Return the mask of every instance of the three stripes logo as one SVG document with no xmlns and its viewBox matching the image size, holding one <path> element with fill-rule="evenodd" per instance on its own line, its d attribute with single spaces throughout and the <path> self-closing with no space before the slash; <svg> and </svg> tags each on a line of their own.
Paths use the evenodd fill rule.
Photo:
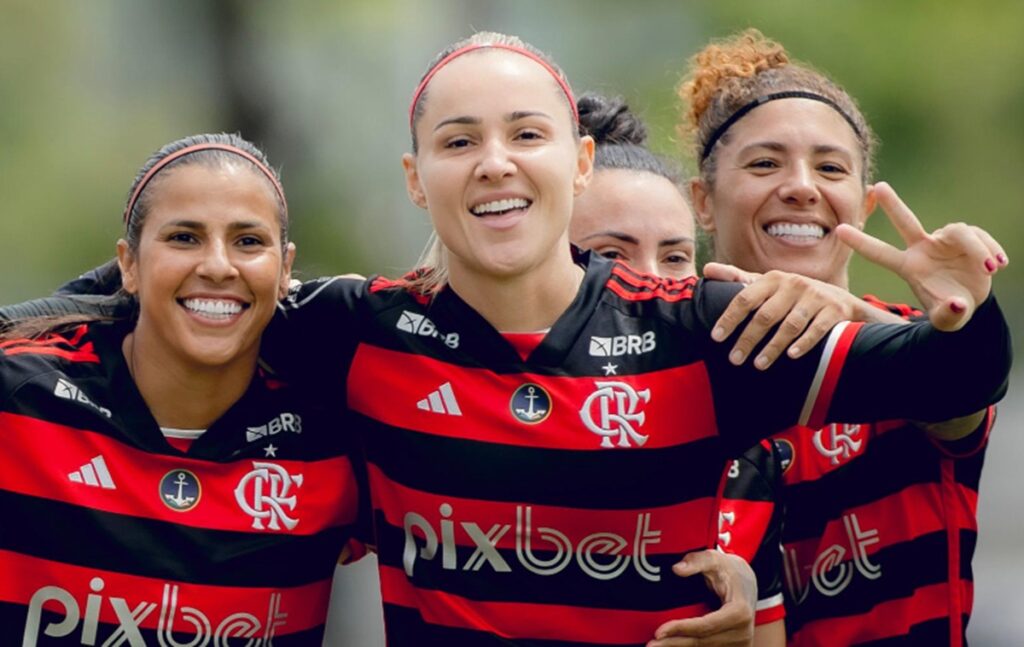
<svg viewBox="0 0 1024 647">
<path fill-rule="evenodd" d="M 98 455 L 75 471 L 68 473 L 68 479 L 73 482 L 82 484 L 93 487 L 99 487 L 112 490 L 116 488 L 102 455 Z"/>
<path fill-rule="evenodd" d="M 456 399 L 450 382 L 446 382 L 436 390 L 432 392 L 425 398 L 418 401 L 417 408 L 429 412 L 457 416 L 461 416 L 462 413 Z"/>
</svg>

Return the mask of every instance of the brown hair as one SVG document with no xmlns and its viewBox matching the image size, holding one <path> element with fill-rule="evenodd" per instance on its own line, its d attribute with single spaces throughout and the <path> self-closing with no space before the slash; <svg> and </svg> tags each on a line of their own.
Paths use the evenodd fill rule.
<svg viewBox="0 0 1024 647">
<path fill-rule="evenodd" d="M 713 186 L 717 162 L 717 146 L 713 146 L 705 157 L 702 152 L 720 128 L 737 112 L 752 102 L 769 94 L 792 91 L 813 93 L 827 100 L 849 121 L 858 140 L 863 163 L 862 181 L 868 182 L 873 172 L 876 138 L 854 99 L 840 86 L 808 65 L 792 61 L 782 45 L 768 38 L 755 29 L 749 29 L 723 40 L 712 42 L 691 59 L 686 76 L 676 91 L 686 108 L 678 129 L 698 162 L 701 178 Z M 726 142 L 729 134 L 725 132 L 718 141 Z"/>
</svg>

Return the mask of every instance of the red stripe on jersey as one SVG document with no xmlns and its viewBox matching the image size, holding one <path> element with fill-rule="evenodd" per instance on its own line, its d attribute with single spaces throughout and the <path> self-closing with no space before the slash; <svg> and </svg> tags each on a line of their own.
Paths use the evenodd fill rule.
<svg viewBox="0 0 1024 647">
<path fill-rule="evenodd" d="M 4 441 L 5 466 L 0 472 L 0 489 L 65 502 L 77 506 L 203 528 L 243 532 L 287 533 L 308 536 L 329 528 L 354 522 L 357 503 L 352 468 L 347 456 L 307 462 L 280 460 L 241 460 L 223 463 L 150 453 L 135 449 L 99 433 L 77 429 L 3 411 L 0 415 L 0 434 Z M 197 477 L 201 489 L 196 506 L 182 513 L 164 504 L 160 484 L 165 475 L 186 469 Z M 244 510 L 240 500 L 251 506 L 255 503 L 254 488 L 262 488 L 265 495 L 296 498 L 294 508 L 284 508 L 290 518 L 299 521 L 290 531 L 285 525 L 276 530 Z M 100 456 L 113 488 L 91 485 L 89 481 L 103 481 L 97 476 L 87 476 L 82 472 L 98 472 L 94 460 Z M 292 484 L 286 495 L 280 488 L 272 495 L 271 490 L 282 487 L 282 477 L 274 466 L 278 466 L 291 477 Z M 264 479 L 245 478 L 266 467 L 268 471 Z"/>
<path fill-rule="evenodd" d="M 620 263 L 616 263 L 612 269 L 611 276 L 605 286 L 621 298 L 632 301 L 643 301 L 655 299 L 660 299 L 671 302 L 681 301 L 692 298 L 694 285 L 697 279 L 688 279 L 684 281 L 679 281 L 641 274 L 635 274 L 629 271 L 627 267 Z"/>
<path fill-rule="evenodd" d="M 962 596 L 962 590 L 959 584 L 961 567 L 960 560 L 960 528 L 964 524 L 963 506 L 952 505 L 967 488 L 961 487 L 955 480 L 955 464 L 950 460 L 944 460 L 941 465 L 942 491 L 941 501 L 947 507 L 943 512 L 948 521 L 946 525 L 947 547 L 947 582 L 950 588 L 948 600 L 948 612 L 950 620 L 951 647 L 962 647 L 962 614 L 965 606 Z M 969 510 L 976 511 L 976 494 L 968 500 Z M 972 522 L 977 520 L 972 515 Z"/>
<path fill-rule="evenodd" d="M 526 360 L 536 347 L 542 343 L 547 333 L 543 332 L 515 333 L 504 332 L 500 334 L 517 352 L 524 361 Z"/>
<path fill-rule="evenodd" d="M 93 342 L 88 342 L 79 346 L 88 329 L 85 324 L 74 328 L 74 332 L 69 338 L 56 333 L 52 333 L 37 339 L 16 339 L 0 342 L 0 349 L 7 355 L 30 354 L 55 356 L 76 362 L 99 363 L 99 358 L 94 351 Z"/>
<path fill-rule="evenodd" d="M 645 533 L 659 533 L 656 541 L 646 544 L 646 554 L 678 554 L 708 548 L 704 520 L 713 518 L 714 499 L 707 497 L 669 506 L 645 508 L 641 510 L 592 510 L 507 502 L 482 501 L 446 495 L 435 495 L 407 488 L 389 479 L 377 466 L 370 464 L 368 468 L 374 507 L 383 512 L 388 523 L 399 528 L 405 527 L 411 513 L 423 517 L 437 534 L 441 521 L 452 522 L 454 544 L 473 547 L 475 543 L 470 533 L 480 532 L 476 539 L 493 530 L 493 545 L 500 549 L 516 550 L 518 539 L 542 533 L 542 528 L 552 527 L 567 537 L 573 546 L 594 533 L 617 535 L 627 541 L 621 552 L 629 555 L 636 537 Z M 532 541 L 536 550 L 550 548 L 548 541 L 534 536 Z"/>
<path fill-rule="evenodd" d="M 29 606 L 31 602 L 66 618 L 76 607 L 83 622 L 98 621 L 116 626 L 124 621 L 117 613 L 134 615 L 128 634 L 134 627 L 194 635 L 199 625 L 207 626 L 207 639 L 216 634 L 224 638 L 244 635 L 239 633 L 224 633 L 230 624 L 255 632 L 245 635 L 254 637 L 281 636 L 321 626 L 325 621 L 331 587 L 331 577 L 305 586 L 283 589 L 256 587 L 223 587 L 160 580 L 61 563 L 0 550 L 0 601 Z M 41 633 L 47 626 L 45 619 L 37 629 Z"/>
<path fill-rule="evenodd" d="M 488 633 L 508 639 L 558 640 L 607 645 L 642 644 L 653 639 L 656 628 L 670 620 L 697 617 L 711 611 L 708 607 L 701 604 L 656 611 L 638 611 L 513 602 L 495 602 L 472 600 L 444 592 L 415 588 L 400 569 L 382 566 L 380 572 L 383 602 L 415 609 L 427 623 Z M 501 631 L 497 627 L 520 628 L 517 632 Z"/>
<path fill-rule="evenodd" d="M 949 442 L 945 442 L 929 434 L 929 439 L 936 448 L 946 457 L 954 459 L 964 459 L 975 455 L 986 447 L 996 418 L 996 407 L 993 405 L 987 408 L 981 425 L 970 434 L 970 436 L 979 435 L 969 448 L 963 449 L 958 447 L 958 451 L 953 451 Z"/>
<path fill-rule="evenodd" d="M 848 523 L 855 524 L 859 533 L 871 538 L 865 545 L 865 552 L 870 555 L 890 546 L 911 541 L 923 535 L 947 530 L 947 524 L 958 533 L 960 529 L 977 529 L 976 521 L 970 511 L 976 509 L 978 493 L 963 485 L 952 483 L 949 488 L 953 492 L 943 492 L 939 484 L 917 484 L 891 495 L 864 505 L 844 510 L 842 518 L 830 520 L 822 536 L 796 542 L 785 542 L 786 553 L 796 558 L 801 567 L 801 577 L 805 582 L 807 573 L 822 550 L 835 545 L 846 546 L 850 543 Z M 946 509 L 947 496 L 958 496 L 964 503 Z"/>
<path fill-rule="evenodd" d="M 798 424 L 817 429 L 825 424 L 828 410 L 846 358 L 858 331 L 864 324 L 860 322 L 840 322 L 833 331 L 819 365 L 818 374 L 815 378 L 811 391 L 808 395 L 809 413 L 806 408 Z"/>
<path fill-rule="evenodd" d="M 644 374 L 607 377 L 574 377 L 527 374 L 499 374 L 483 369 L 458 367 L 427 357 L 362 344 L 358 349 L 348 379 L 348 405 L 354 410 L 390 426 L 441 436 L 500 444 L 557 449 L 598 450 L 623 447 L 622 441 L 637 451 L 641 441 L 624 433 L 611 436 L 591 431 L 607 412 L 604 407 L 631 406 L 632 428 L 643 437 L 642 449 L 672 447 L 717 435 L 713 409 L 699 403 L 711 401 L 710 382 L 703 362 Z M 518 388 L 529 384 L 541 387 L 550 397 L 547 413 L 532 425 L 522 421 L 512 414 L 512 398 Z M 636 395 L 636 401 L 627 402 L 630 390 Z"/>
<path fill-rule="evenodd" d="M 919 588 L 909 597 L 889 601 L 878 604 L 868 612 L 863 614 L 812 621 L 800 628 L 787 644 L 791 647 L 847 645 L 905 635 L 916 625 L 944 617 L 943 610 L 948 607 L 949 587 L 943 583 Z"/>
<path fill-rule="evenodd" d="M 768 600 L 758 600 L 758 607 L 755 612 L 755 626 L 761 626 L 784 619 L 786 615 L 783 595 L 780 594 Z M 762 603 L 766 606 L 761 607 Z"/>
<path fill-rule="evenodd" d="M 775 508 L 774 502 L 723 498 L 720 507 L 718 537 L 718 546 L 726 552 L 739 555 L 749 562 L 753 560 L 763 541 Z"/>
</svg>

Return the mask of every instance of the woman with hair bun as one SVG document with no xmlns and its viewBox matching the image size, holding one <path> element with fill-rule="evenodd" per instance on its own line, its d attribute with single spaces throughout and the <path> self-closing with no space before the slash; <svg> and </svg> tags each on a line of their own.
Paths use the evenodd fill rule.
<svg viewBox="0 0 1024 647">
<path fill-rule="evenodd" d="M 873 424 L 843 424 L 788 431 L 775 437 L 786 450 L 784 540 L 787 590 L 787 628 L 793 645 L 910 644 L 963 645 L 971 604 L 970 561 L 977 533 L 976 506 L 980 471 L 994 410 L 983 407 L 973 413 L 963 411 L 945 422 L 922 423 L 902 418 Z M 695 56 L 679 93 L 687 107 L 682 123 L 701 173 L 691 183 L 698 222 L 712 236 L 715 260 L 754 272 L 790 271 L 826 282 L 846 291 L 850 242 L 866 257 L 892 267 L 895 250 L 859 231 L 878 203 L 906 241 L 920 249 L 923 258 L 940 253 L 947 244 L 964 244 L 964 254 L 990 275 L 1009 262 L 1001 247 L 985 231 L 962 224 L 948 225 L 929 236 L 887 183 L 871 184 L 876 139 L 854 99 L 833 81 L 804 64 L 792 62 L 783 47 L 752 29 L 709 46 Z M 953 328 L 970 302 L 928 300 L 946 277 L 921 275 L 910 282 L 932 321 L 943 328 Z M 908 306 L 889 306 L 867 298 L 881 316 L 915 316 Z M 928 391 L 905 369 L 907 379 L 896 392 L 911 398 Z M 749 303 L 727 314 L 736 322 L 761 300 L 754 294 Z"/>
</svg>

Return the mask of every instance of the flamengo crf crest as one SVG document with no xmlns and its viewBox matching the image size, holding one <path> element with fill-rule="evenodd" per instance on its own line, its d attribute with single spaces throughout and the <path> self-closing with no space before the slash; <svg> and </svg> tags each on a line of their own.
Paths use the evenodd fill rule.
<svg viewBox="0 0 1024 647">
<path fill-rule="evenodd" d="M 601 448 L 613 448 L 613 437 L 618 439 L 616 446 L 625 448 L 644 445 L 649 437 L 636 430 L 645 423 L 646 414 L 638 409 L 641 403 L 647 403 L 650 398 L 650 389 L 636 390 L 628 383 L 620 381 L 595 381 L 597 389 L 586 400 L 580 410 L 580 417 L 587 429 L 602 437 Z"/>
</svg>

